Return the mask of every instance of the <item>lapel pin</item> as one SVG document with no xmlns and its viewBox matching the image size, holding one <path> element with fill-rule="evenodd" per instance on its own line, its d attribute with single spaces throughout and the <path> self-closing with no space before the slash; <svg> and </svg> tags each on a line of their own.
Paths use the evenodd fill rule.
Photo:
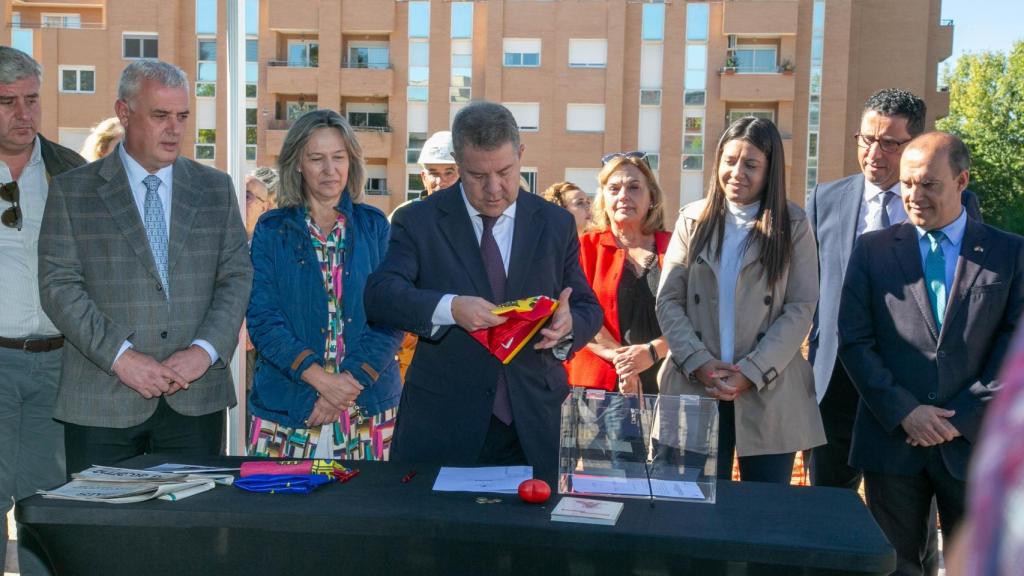
<svg viewBox="0 0 1024 576">
<path fill-rule="evenodd" d="M 980 253 L 984 252 L 984 248 L 981 246 L 975 246 L 974 249 L 974 251 Z"/>
</svg>

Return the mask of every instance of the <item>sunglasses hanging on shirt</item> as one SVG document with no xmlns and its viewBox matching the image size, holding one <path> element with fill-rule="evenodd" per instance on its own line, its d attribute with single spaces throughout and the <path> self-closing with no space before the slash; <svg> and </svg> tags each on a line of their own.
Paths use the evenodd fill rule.
<svg viewBox="0 0 1024 576">
<path fill-rule="evenodd" d="M 16 228 L 21 231 L 23 222 L 20 204 L 20 190 L 16 181 L 13 181 L 0 186 L 0 199 L 13 204 L 0 215 L 0 220 L 4 226 L 11 228 Z"/>
</svg>

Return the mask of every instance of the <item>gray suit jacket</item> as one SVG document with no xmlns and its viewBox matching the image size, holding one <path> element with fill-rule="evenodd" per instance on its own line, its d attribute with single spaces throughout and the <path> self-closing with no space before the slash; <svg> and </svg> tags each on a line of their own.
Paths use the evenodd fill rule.
<svg viewBox="0 0 1024 576">
<path fill-rule="evenodd" d="M 225 174 L 182 157 L 174 163 L 168 258 L 170 299 L 165 298 L 142 221 L 118 153 L 52 179 L 39 239 L 39 282 L 42 307 L 67 339 L 55 418 L 84 426 L 124 428 L 142 423 L 155 411 L 158 399 L 146 399 L 119 381 L 111 367 L 122 342 L 130 339 L 135 349 L 161 361 L 198 338 L 210 342 L 221 358 L 189 388 L 166 398 L 170 406 L 181 414 L 195 416 L 217 411 L 236 402 L 228 361 L 234 353 L 251 286 L 252 274 L 243 225 L 230 178 Z"/>
<path fill-rule="evenodd" d="M 840 358 L 861 397 L 854 428 L 850 465 L 877 473 L 912 475 L 923 469 L 931 450 L 938 450 L 952 476 L 965 480 L 968 459 L 979 432 L 985 406 L 998 388 L 997 375 L 1024 307 L 1024 239 L 968 218 L 949 300 L 941 330 L 937 330 L 925 284 L 916 228 L 909 223 L 862 235 L 853 252 L 842 294 L 839 316 Z M 931 448 L 909 446 L 901 422 L 918 405 L 932 405 L 956 411 L 949 421 L 963 436 Z"/>
<path fill-rule="evenodd" d="M 856 239 L 857 224 L 863 199 L 865 182 L 863 174 L 858 174 L 816 186 L 808 195 L 806 201 L 806 212 L 818 245 L 819 273 L 821 283 L 818 307 L 814 316 L 809 342 L 809 360 L 813 367 L 817 398 L 819 403 L 824 396 L 836 362 L 838 346 L 838 320 L 840 297 L 848 264 Z M 980 222 L 982 221 L 976 196 L 970 190 L 963 190 L 962 201 L 969 216 Z"/>
</svg>

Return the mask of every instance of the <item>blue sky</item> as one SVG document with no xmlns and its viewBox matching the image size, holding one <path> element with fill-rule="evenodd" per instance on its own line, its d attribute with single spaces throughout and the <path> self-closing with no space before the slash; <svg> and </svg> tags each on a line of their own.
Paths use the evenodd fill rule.
<svg viewBox="0 0 1024 576">
<path fill-rule="evenodd" d="M 942 0 L 942 18 L 954 20 L 953 55 L 945 62 L 952 67 L 959 55 L 965 52 L 978 52 L 988 50 L 1008 52 L 1015 40 L 1024 40 L 1024 0 Z"/>
</svg>

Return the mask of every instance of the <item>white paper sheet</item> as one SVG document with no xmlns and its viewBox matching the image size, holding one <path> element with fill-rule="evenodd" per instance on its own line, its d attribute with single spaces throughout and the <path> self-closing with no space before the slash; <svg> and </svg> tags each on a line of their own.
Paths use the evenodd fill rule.
<svg viewBox="0 0 1024 576">
<path fill-rule="evenodd" d="M 626 478 L 573 474 L 572 479 L 573 493 L 586 493 L 643 496 L 648 496 L 651 492 L 657 497 L 662 497 L 703 500 L 704 496 L 697 484 L 693 482 L 652 479 L 649 486 L 646 478 Z"/>
<path fill-rule="evenodd" d="M 513 494 L 517 492 L 519 484 L 533 477 L 533 471 L 531 466 L 512 466 L 510 467 L 487 467 L 465 468 L 442 467 L 433 486 L 433 491 L 482 492 L 491 492 L 509 494 Z"/>
</svg>

